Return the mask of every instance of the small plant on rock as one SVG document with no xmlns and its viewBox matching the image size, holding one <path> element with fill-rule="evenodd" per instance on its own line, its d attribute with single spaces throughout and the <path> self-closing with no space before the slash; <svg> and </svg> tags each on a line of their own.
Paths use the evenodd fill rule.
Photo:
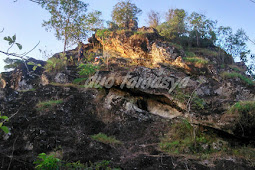
<svg viewBox="0 0 255 170">
<path fill-rule="evenodd" d="M 1 120 L 0 125 L 0 129 L 4 131 L 5 133 L 9 133 L 9 128 L 3 125 L 4 123 L 5 122 L 9 120 L 10 119 L 6 116 L 2 116 L 0 111 L 0 122 Z"/>
<path fill-rule="evenodd" d="M 39 102 L 36 106 L 38 111 L 41 111 L 47 109 L 51 109 L 55 106 L 59 104 L 62 104 L 63 102 L 63 100 L 49 100 L 51 101 Z"/>
<path fill-rule="evenodd" d="M 45 153 L 41 153 L 41 155 L 40 153 L 37 159 L 34 163 L 36 165 L 35 169 L 40 170 L 50 169 L 55 170 L 60 169 L 61 165 L 61 160 L 57 158 L 53 155 L 46 155 Z"/>
<path fill-rule="evenodd" d="M 114 137 L 108 137 L 106 134 L 101 133 L 91 136 L 91 138 L 97 141 L 107 144 L 114 144 L 112 145 L 117 144 L 121 144 L 121 141 L 118 140 Z"/>
<path fill-rule="evenodd" d="M 92 64 L 80 64 L 78 67 L 80 76 L 88 77 L 91 76 L 96 73 L 97 69 L 98 71 L 100 67 Z"/>
</svg>

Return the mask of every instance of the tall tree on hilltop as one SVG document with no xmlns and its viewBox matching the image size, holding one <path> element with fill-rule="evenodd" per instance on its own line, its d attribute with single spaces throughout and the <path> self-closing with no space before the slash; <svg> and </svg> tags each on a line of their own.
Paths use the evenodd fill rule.
<svg viewBox="0 0 255 170">
<path fill-rule="evenodd" d="M 166 22 L 165 22 L 159 26 L 157 28 L 162 36 L 164 36 L 171 40 L 176 40 L 180 37 L 187 32 L 186 20 L 187 14 L 184 9 L 169 9 L 169 10 L 166 14 Z"/>
<path fill-rule="evenodd" d="M 216 41 L 216 35 L 214 31 L 217 22 L 212 20 L 207 19 L 206 16 L 195 12 L 193 12 L 188 18 L 190 26 L 191 29 L 189 33 L 190 33 L 189 37 L 191 38 L 195 37 L 196 41 L 196 45 L 199 46 L 200 46 L 200 39 L 204 39 L 206 38 L 214 42 Z"/>
<path fill-rule="evenodd" d="M 151 10 L 148 14 L 148 22 L 149 26 L 155 28 L 160 25 L 160 22 L 161 18 L 159 12 L 157 12 L 153 10 Z"/>
<path fill-rule="evenodd" d="M 53 29 L 58 40 L 63 40 L 64 42 L 64 49 L 63 51 L 64 55 L 67 47 L 67 46 L 76 43 L 83 41 L 87 36 L 90 31 L 95 27 L 99 25 L 102 20 L 99 19 L 101 12 L 97 11 L 92 13 L 88 13 L 87 10 L 88 4 L 85 3 L 80 0 L 50 0 L 43 4 L 43 7 L 50 12 L 51 16 L 51 17 L 48 21 L 44 21 L 43 24 L 47 31 Z"/>
<path fill-rule="evenodd" d="M 125 0 L 127 1 L 122 1 L 117 3 L 114 7 L 112 13 L 112 20 L 117 23 L 120 27 L 124 27 L 129 28 L 130 20 L 138 21 L 138 15 L 141 14 L 142 10 L 138 8 L 135 4 L 131 3 L 130 0 Z"/>
</svg>

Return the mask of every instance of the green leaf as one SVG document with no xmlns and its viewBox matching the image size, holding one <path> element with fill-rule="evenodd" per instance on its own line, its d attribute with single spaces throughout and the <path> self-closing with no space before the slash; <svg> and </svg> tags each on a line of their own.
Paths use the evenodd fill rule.
<svg viewBox="0 0 255 170">
<path fill-rule="evenodd" d="M 1 116 L 0 118 L 6 120 L 10 119 L 6 116 Z"/>
<path fill-rule="evenodd" d="M 36 65 L 39 67 L 42 67 L 42 65 L 40 64 Z"/>
<path fill-rule="evenodd" d="M 16 43 L 16 44 L 20 51 L 22 49 L 22 45 L 18 43 Z"/>
<path fill-rule="evenodd" d="M 1 129 L 6 133 L 9 133 L 9 128 L 5 126 L 3 126 L 1 127 L 0 128 Z"/>
<path fill-rule="evenodd" d="M 9 42 L 13 42 L 10 36 L 6 37 L 4 37 L 4 41 L 5 40 Z"/>
<path fill-rule="evenodd" d="M 32 62 L 28 62 L 27 65 L 36 65 Z"/>
<path fill-rule="evenodd" d="M 34 66 L 33 69 L 34 72 L 36 70 L 38 66 Z"/>
<path fill-rule="evenodd" d="M 12 40 L 14 43 L 16 40 L 16 35 L 13 35 Z"/>
</svg>

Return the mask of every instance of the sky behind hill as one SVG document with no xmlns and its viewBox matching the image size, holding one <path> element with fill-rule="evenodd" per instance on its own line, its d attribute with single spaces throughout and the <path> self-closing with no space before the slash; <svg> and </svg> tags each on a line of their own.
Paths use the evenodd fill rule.
<svg viewBox="0 0 255 170">
<path fill-rule="evenodd" d="M 8 49 L 8 43 L 2 39 L 6 36 L 17 34 L 17 41 L 23 45 L 23 49 L 20 53 L 28 51 L 31 49 L 40 41 L 39 46 L 28 55 L 37 59 L 47 59 L 39 51 L 39 49 L 53 54 L 63 50 L 63 42 L 56 40 L 53 32 L 46 32 L 42 25 L 42 21 L 49 19 L 50 15 L 38 5 L 27 0 L 19 0 L 14 3 L 13 0 L 0 0 L 0 31 L 4 27 L 4 32 L 0 34 L 0 50 L 5 51 Z M 239 28 L 243 28 L 249 37 L 253 40 L 255 39 L 255 24 L 254 20 L 255 16 L 255 3 L 253 3 L 249 0 L 155 0 L 133 0 L 136 5 L 144 11 L 139 18 L 139 27 L 147 25 L 147 15 L 150 10 L 155 10 L 161 13 L 163 19 L 166 11 L 171 8 L 180 8 L 185 9 L 188 13 L 192 13 L 194 11 L 204 14 L 209 18 L 218 21 L 218 25 L 229 26 L 236 30 Z M 89 3 L 89 9 L 102 11 L 104 20 L 106 21 L 111 20 L 111 12 L 114 6 L 119 0 L 88 0 L 83 2 Z M 0 53 L 0 72 L 4 71 L 3 67 L 4 65 L 2 60 L 5 56 Z M 250 43 L 249 47 L 255 54 L 255 46 Z M 15 48 L 10 52 L 17 52 L 19 51 Z"/>
</svg>

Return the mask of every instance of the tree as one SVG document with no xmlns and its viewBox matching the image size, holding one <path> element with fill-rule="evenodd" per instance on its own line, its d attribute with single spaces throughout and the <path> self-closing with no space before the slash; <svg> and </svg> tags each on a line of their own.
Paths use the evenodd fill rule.
<svg viewBox="0 0 255 170">
<path fill-rule="evenodd" d="M 169 9 L 169 10 L 166 14 L 166 22 L 165 22 L 157 27 L 158 30 L 162 36 L 166 37 L 170 40 L 176 40 L 176 41 L 187 32 L 186 20 L 187 13 L 182 9 Z"/>
<path fill-rule="evenodd" d="M 160 25 L 161 16 L 160 16 L 159 12 L 157 12 L 153 10 L 151 10 L 148 14 L 148 22 L 149 26 L 155 28 Z"/>
<path fill-rule="evenodd" d="M 191 38 L 195 37 L 196 41 L 196 45 L 199 46 L 200 46 L 200 39 L 208 39 L 215 43 L 216 39 L 216 35 L 214 31 L 217 22 L 212 20 L 207 19 L 205 15 L 199 14 L 195 12 L 194 12 L 188 17 L 190 28 L 191 28 L 189 37 Z"/>
<path fill-rule="evenodd" d="M 240 60 L 244 62 L 247 62 L 247 54 L 249 54 L 250 50 L 249 52 L 246 42 L 248 41 L 248 37 L 244 31 L 243 29 L 238 29 L 235 34 L 233 32 L 231 28 L 230 27 L 226 27 L 220 26 L 218 29 L 217 38 L 219 39 L 216 41 L 216 45 L 223 49 L 229 54 L 236 58 L 237 57 L 239 57 Z"/>
<path fill-rule="evenodd" d="M 185 22 L 187 14 L 186 14 L 185 10 L 181 9 L 170 9 L 166 15 L 166 19 L 168 24 L 169 24 L 171 30 L 170 37 L 173 39 L 179 37 L 185 33 L 187 29 L 186 26 Z"/>
<path fill-rule="evenodd" d="M 53 29 L 58 40 L 63 40 L 64 42 L 64 48 L 63 53 L 65 54 L 66 49 L 67 45 L 69 45 L 73 43 L 77 43 L 83 40 L 87 37 L 87 35 L 93 28 L 95 26 L 99 25 L 101 21 L 99 18 L 101 14 L 102 13 L 98 11 L 91 13 L 87 13 L 87 10 L 88 4 L 85 3 L 79 0 L 51 0 L 42 5 L 44 6 L 43 7 L 50 12 L 51 16 L 51 17 L 48 21 L 44 21 L 42 25 L 46 27 L 46 30 L 50 30 Z"/>
<path fill-rule="evenodd" d="M 122 1 L 117 3 L 114 7 L 112 13 L 112 20 L 118 24 L 121 27 L 129 28 L 129 27 L 131 20 L 138 21 L 138 15 L 141 14 L 142 10 L 138 8 L 135 4 L 131 3 L 130 0 L 125 0 L 127 1 Z"/>
</svg>

